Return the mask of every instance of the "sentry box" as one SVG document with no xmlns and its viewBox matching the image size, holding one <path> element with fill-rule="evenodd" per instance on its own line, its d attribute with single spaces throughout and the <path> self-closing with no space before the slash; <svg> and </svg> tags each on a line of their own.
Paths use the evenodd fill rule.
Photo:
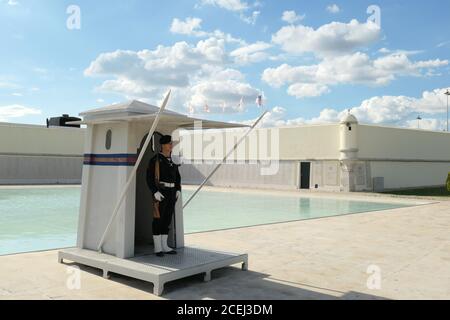
<svg viewBox="0 0 450 320">
<path fill-rule="evenodd" d="M 168 110 L 160 112 L 160 108 L 136 100 L 95 109 L 80 113 L 84 120 L 70 123 L 87 125 L 85 139 L 77 243 L 76 247 L 59 251 L 58 258 L 60 263 L 66 260 L 101 269 L 105 278 L 111 273 L 121 274 L 154 283 L 154 294 L 160 295 L 166 282 L 196 274 L 203 273 L 205 282 L 210 280 L 212 270 L 241 262 L 243 271 L 247 269 L 248 259 L 247 254 L 238 254 L 185 246 L 184 235 L 182 196 L 178 199 L 169 236 L 169 245 L 178 249 L 178 254 L 159 257 L 153 254 L 152 224 L 153 214 L 153 198 L 146 182 L 146 173 L 149 161 L 158 151 L 159 136 L 173 133 L 177 128 L 192 129 L 197 121 L 202 121 L 202 128 L 236 128 L 244 125 L 197 119 Z M 151 127 L 155 125 L 155 120 L 159 120 L 147 148 L 143 148 Z M 113 212 L 128 180 L 130 184 L 123 195 L 123 199 L 114 217 Z M 135 166 L 141 152 L 145 152 L 137 168 Z M 131 175 L 136 168 L 135 175 Z"/>
</svg>

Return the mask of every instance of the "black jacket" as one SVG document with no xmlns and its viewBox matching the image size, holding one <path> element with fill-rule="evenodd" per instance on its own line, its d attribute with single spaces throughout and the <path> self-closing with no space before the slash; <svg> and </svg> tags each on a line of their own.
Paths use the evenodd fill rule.
<svg viewBox="0 0 450 320">
<path fill-rule="evenodd" d="M 170 183 L 175 183 L 176 190 L 181 190 L 181 179 L 178 167 L 180 166 L 174 163 L 171 158 L 172 157 L 166 158 L 163 154 L 159 153 L 149 161 L 146 178 L 148 187 L 149 187 L 153 194 L 159 191 L 160 186 L 155 184 L 155 167 L 156 161 L 159 161 L 160 177 L 159 181 Z"/>
</svg>

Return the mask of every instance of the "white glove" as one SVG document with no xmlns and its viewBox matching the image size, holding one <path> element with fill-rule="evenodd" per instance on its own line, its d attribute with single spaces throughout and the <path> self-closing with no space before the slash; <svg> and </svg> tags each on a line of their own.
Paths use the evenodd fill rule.
<svg viewBox="0 0 450 320">
<path fill-rule="evenodd" d="M 181 195 L 181 191 L 177 190 L 176 193 L 176 199 L 177 201 L 180 195 Z"/>
<path fill-rule="evenodd" d="M 154 196 L 157 201 L 161 202 L 165 197 L 159 192 L 159 191 L 155 193 Z"/>
</svg>

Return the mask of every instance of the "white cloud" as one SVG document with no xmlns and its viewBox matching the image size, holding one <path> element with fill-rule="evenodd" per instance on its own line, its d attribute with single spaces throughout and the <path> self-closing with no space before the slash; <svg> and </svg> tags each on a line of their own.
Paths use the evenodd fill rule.
<svg viewBox="0 0 450 320">
<path fill-rule="evenodd" d="M 404 54 L 408 56 L 410 55 L 414 55 L 419 54 L 425 52 L 422 50 L 393 50 L 386 48 L 382 48 L 378 50 L 379 53 L 386 54 Z"/>
<path fill-rule="evenodd" d="M 440 43 L 435 47 L 439 48 L 444 47 L 450 44 L 450 41 L 445 41 Z"/>
<path fill-rule="evenodd" d="M 339 117 L 339 112 L 335 110 L 331 109 L 323 109 L 318 117 L 307 119 L 300 117 L 290 119 L 286 119 L 286 109 L 280 106 L 276 106 L 271 110 L 267 113 L 258 126 L 259 127 L 275 127 L 296 126 L 314 124 L 335 123 Z M 241 123 L 249 125 L 253 124 L 257 120 L 255 119 L 242 121 Z"/>
<path fill-rule="evenodd" d="M 381 31 L 378 25 L 372 22 L 360 23 L 356 20 L 352 20 L 348 23 L 333 22 L 323 25 L 316 29 L 302 25 L 292 25 L 283 27 L 272 36 L 272 42 L 281 46 L 281 48 L 289 54 L 295 54 L 314 53 L 319 62 L 315 64 L 295 66 L 283 64 L 275 68 L 268 68 L 263 71 L 262 80 L 274 87 L 288 86 L 287 93 L 298 98 L 309 97 L 317 97 L 329 92 L 329 87 L 342 84 L 386 85 L 400 76 L 434 76 L 437 69 L 448 65 L 448 60 L 437 60 L 413 61 L 408 57 L 422 51 L 390 50 L 384 47 L 378 51 L 383 56 L 373 59 L 367 54 L 355 50 L 362 47 L 366 47 L 378 40 Z"/>
<path fill-rule="evenodd" d="M 195 18 L 189 17 L 183 21 L 177 18 L 173 19 L 171 24 L 170 31 L 175 34 L 181 34 L 190 36 L 201 37 L 212 37 L 223 40 L 228 43 L 237 43 L 243 45 L 247 44 L 243 39 L 235 38 L 229 34 L 223 32 L 217 29 L 211 32 L 201 30 L 202 19 L 194 17 Z"/>
<path fill-rule="evenodd" d="M 340 113 L 334 109 L 326 108 L 320 112 L 319 116 L 306 121 L 306 123 L 313 124 L 328 123 L 332 123 L 340 120 L 341 119 L 341 115 L 347 111 L 344 111 Z"/>
<path fill-rule="evenodd" d="M 254 103 L 255 97 L 259 94 L 259 90 L 255 89 L 249 84 L 242 81 L 244 77 L 239 71 L 228 69 L 222 71 L 208 79 L 200 82 L 191 88 L 191 96 L 188 104 L 197 110 L 201 110 L 207 103 L 212 113 L 227 112 L 239 112 L 239 103 L 242 97 L 244 105 L 249 105 Z"/>
<path fill-rule="evenodd" d="M 361 102 L 358 106 L 351 108 L 351 113 L 355 115 L 360 123 L 380 124 L 411 128 L 417 128 L 417 116 L 421 114 L 420 128 L 427 130 L 443 130 L 446 126 L 446 120 L 432 117 L 435 116 L 445 116 L 446 110 L 445 95 L 443 94 L 446 89 L 436 89 L 431 91 L 424 91 L 420 98 L 404 96 L 378 96 L 367 99 Z M 318 116 L 308 119 L 301 117 L 290 119 L 286 119 L 286 109 L 281 107 L 276 107 L 264 118 L 262 126 L 266 127 L 291 126 L 309 124 L 337 123 L 348 112 L 347 109 L 341 111 L 331 108 L 323 108 Z M 243 122 L 247 124 L 253 123 L 254 119 Z"/>
<path fill-rule="evenodd" d="M 278 88 L 286 84 L 294 83 L 299 82 L 314 82 L 317 71 L 317 65 L 307 66 L 300 66 L 294 67 L 287 64 L 283 64 L 275 68 L 268 68 L 264 70 L 262 76 L 262 80 L 268 84 L 273 87 Z"/>
<path fill-rule="evenodd" d="M 438 68 L 448 65 L 448 60 L 441 60 L 411 61 L 406 54 L 394 54 L 383 56 L 373 60 L 365 53 L 357 52 L 355 54 L 324 58 L 319 64 L 299 66 L 292 66 L 284 64 L 276 68 L 269 68 L 265 69 L 262 75 L 262 80 L 272 86 L 277 88 L 285 85 L 289 85 L 288 94 L 299 98 L 303 97 L 318 96 L 328 92 L 328 87 L 333 85 L 346 84 L 386 85 L 400 76 L 423 76 Z"/>
<path fill-rule="evenodd" d="M 19 5 L 19 2 L 16 0 L 8 0 L 7 3 L 9 6 L 15 6 Z"/>
<path fill-rule="evenodd" d="M 368 46 L 378 40 L 380 35 L 380 29 L 378 25 L 370 21 L 363 23 L 359 22 L 353 18 L 349 23 L 333 22 L 323 25 L 315 30 L 310 27 L 302 25 L 295 25 L 284 26 L 272 36 L 272 41 L 280 46 L 284 51 L 294 54 L 299 54 L 311 52 L 319 56 L 324 56 L 342 54 L 347 54 L 359 48 Z"/>
<path fill-rule="evenodd" d="M 210 37 L 223 40 L 227 43 L 238 44 L 241 46 L 231 52 L 230 56 L 237 64 L 242 65 L 264 61 L 270 58 L 274 59 L 265 51 L 273 46 L 271 44 L 261 41 L 257 41 L 256 43 L 248 44 L 243 40 L 235 38 L 228 34 L 226 34 L 219 30 L 215 30 L 214 32 L 208 32 L 201 30 L 201 24 L 202 20 L 199 18 L 192 18 L 190 17 L 182 21 L 176 18 L 172 20 L 171 32 L 174 33 L 200 37 Z"/>
<path fill-rule="evenodd" d="M 190 45 L 185 42 L 178 42 L 171 46 L 159 46 L 154 50 L 130 51 L 120 50 L 99 55 L 85 71 L 85 76 L 101 76 L 110 78 L 102 83 L 96 90 L 103 92 L 120 93 L 129 99 L 134 98 L 156 101 L 170 87 L 174 88 L 174 93 L 171 101 L 179 110 L 191 106 L 197 108 L 204 106 L 206 100 L 212 110 L 220 104 L 221 108 L 224 103 L 230 107 L 238 104 L 241 98 L 256 97 L 258 91 L 245 81 L 243 74 L 237 70 L 225 67 L 233 62 L 225 49 L 225 43 L 223 39 L 210 38 L 199 42 L 195 45 Z M 233 111 L 232 107 L 227 109 Z"/>
<path fill-rule="evenodd" d="M 446 111 L 446 106 L 443 92 L 446 91 L 443 89 L 437 89 L 430 91 L 424 91 L 420 98 L 404 96 L 387 96 L 373 97 L 364 101 L 358 106 L 352 109 L 352 113 L 362 122 L 381 124 L 394 124 L 404 126 L 410 126 L 411 120 L 416 118 L 419 113 L 423 117 L 427 115 L 443 115 Z M 440 123 L 437 120 L 434 124 Z"/>
<path fill-rule="evenodd" d="M 215 30 L 215 31 L 208 33 L 207 31 L 206 35 L 212 37 L 214 37 L 218 39 L 223 39 L 225 42 L 230 43 L 237 43 L 241 45 L 245 45 L 246 43 L 245 41 L 239 38 L 235 38 L 231 35 L 223 32 L 219 30 Z"/>
<path fill-rule="evenodd" d="M 227 10 L 237 12 L 235 11 L 240 11 L 247 10 L 249 7 L 248 3 L 244 2 L 240 0 L 201 0 L 201 4 L 204 5 L 211 5 L 219 7 Z"/>
<path fill-rule="evenodd" d="M 405 126 L 406 127 L 414 129 L 418 129 L 417 128 L 425 130 L 442 131 L 447 128 L 446 127 L 446 121 L 440 119 L 426 118 L 421 119 L 418 124 L 418 120 L 410 120 L 406 121 Z"/>
<path fill-rule="evenodd" d="M 260 15 L 260 11 L 253 11 L 251 15 L 249 16 L 248 16 L 243 13 L 240 14 L 240 19 L 246 23 L 251 25 L 255 25 L 257 20 Z"/>
<path fill-rule="evenodd" d="M 447 89 L 442 88 L 438 89 L 435 89 L 431 91 L 423 91 L 421 98 L 413 100 L 413 104 L 416 111 L 421 113 L 432 114 L 446 113 L 446 101 L 444 93 Z"/>
<path fill-rule="evenodd" d="M 300 21 L 304 19 L 306 15 L 304 14 L 305 15 L 298 16 L 296 12 L 292 10 L 290 11 L 284 11 L 282 16 L 282 20 L 290 24 L 294 24 L 296 22 Z"/>
<path fill-rule="evenodd" d="M 329 92 L 328 86 L 324 85 L 317 84 L 303 83 L 295 83 L 288 88 L 288 94 L 295 97 L 299 98 L 310 97 L 317 97 Z"/>
<path fill-rule="evenodd" d="M 239 64 L 245 64 L 254 63 L 266 60 L 271 56 L 265 51 L 273 46 L 271 44 L 260 41 L 258 42 L 251 44 L 243 46 L 232 51 L 230 54 L 231 57 L 234 58 L 235 62 Z"/>
<path fill-rule="evenodd" d="M 288 126 L 292 126 L 306 124 L 320 124 L 335 123 L 339 121 L 346 111 L 339 112 L 339 111 L 330 108 L 326 108 L 321 110 L 319 116 L 311 118 L 312 119 L 305 119 L 301 117 L 286 120 L 283 125 Z"/>
<path fill-rule="evenodd" d="M 439 59 L 422 61 L 412 62 L 406 54 L 392 54 L 376 59 L 373 63 L 374 68 L 381 70 L 387 70 L 391 72 L 398 72 L 410 74 L 415 74 L 419 73 L 421 69 L 429 69 L 438 68 L 444 66 L 448 64 L 448 60 L 441 60 Z"/>
<path fill-rule="evenodd" d="M 0 80 L 0 89 L 17 89 L 21 87 L 16 84 L 14 83 L 13 82 L 5 81 Z"/>
<path fill-rule="evenodd" d="M 12 118 L 18 118 L 30 115 L 41 114 L 42 112 L 41 110 L 24 106 L 15 104 L 14 105 L 2 106 L 0 106 L 0 121 L 4 122 L 8 122 Z"/>
<path fill-rule="evenodd" d="M 339 13 L 341 11 L 338 5 L 336 4 L 331 4 L 333 5 L 328 5 L 326 9 L 327 9 L 328 12 L 335 14 Z"/>
<path fill-rule="evenodd" d="M 258 18 L 261 12 L 257 10 L 253 11 L 250 15 L 246 15 L 248 14 L 244 13 L 253 7 L 255 8 L 263 6 L 259 1 L 255 1 L 251 6 L 247 2 L 240 0 L 201 0 L 199 5 L 196 5 L 196 7 L 200 7 L 204 5 L 210 5 L 218 7 L 232 12 L 239 13 L 239 18 L 244 22 L 251 25 L 255 25 Z"/>
<path fill-rule="evenodd" d="M 172 24 L 170 30 L 173 33 L 188 35 L 198 35 L 203 36 L 205 32 L 198 31 L 201 29 L 201 25 L 202 19 L 198 18 L 187 17 L 185 21 L 182 21 L 178 19 L 177 18 L 173 19 Z"/>
<path fill-rule="evenodd" d="M 147 88 L 159 87 L 164 86 L 184 87 L 189 85 L 190 78 L 209 72 L 208 68 L 215 65 L 220 66 L 226 62 L 227 57 L 224 45 L 224 41 L 213 38 L 199 41 L 196 46 L 192 46 L 184 42 L 177 42 L 172 47 L 159 46 L 154 50 L 130 51 L 118 50 L 114 52 L 104 53 L 98 56 L 85 71 L 85 76 L 114 76 L 118 78 L 112 81 L 115 86 L 114 91 L 118 90 L 118 86 L 123 86 L 129 89 L 133 92 L 145 92 Z M 108 82 L 110 87 L 112 82 Z"/>
<path fill-rule="evenodd" d="M 278 127 L 285 126 L 286 124 L 286 120 L 282 119 L 284 118 L 286 113 L 286 109 L 282 107 L 278 106 L 277 106 L 270 110 L 269 110 L 257 126 L 257 127 L 261 128 L 262 127 Z M 236 123 L 241 123 L 247 125 L 253 125 L 257 118 L 254 119 L 241 121 L 232 121 Z"/>
<path fill-rule="evenodd" d="M 400 121 L 406 117 L 415 110 L 413 103 L 413 99 L 403 96 L 382 96 L 380 97 L 373 97 L 362 102 L 361 105 L 352 109 L 352 113 L 362 122 L 374 123 L 378 124 L 385 123 L 391 123 Z"/>
</svg>

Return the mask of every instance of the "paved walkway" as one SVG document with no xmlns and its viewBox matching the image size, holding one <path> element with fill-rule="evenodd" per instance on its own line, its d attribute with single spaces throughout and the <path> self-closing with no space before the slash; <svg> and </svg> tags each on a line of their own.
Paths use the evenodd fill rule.
<svg viewBox="0 0 450 320">
<path fill-rule="evenodd" d="M 109 280 L 103 279 L 99 270 L 82 266 L 80 289 L 69 290 L 66 283 L 72 279 L 67 267 L 57 263 L 57 251 L 38 252 L 0 257 L 0 299 L 316 299 L 450 299 L 450 201 L 436 201 L 430 204 L 398 209 L 351 215 L 186 235 L 186 244 L 228 251 L 249 253 L 249 271 L 241 271 L 237 265 L 212 272 L 213 281 L 205 283 L 200 275 L 167 284 L 162 298 L 152 295 L 152 284 L 120 276 L 114 276 Z M 351 195 L 361 199 L 376 199 L 371 196 L 361 195 Z M 368 289 L 367 281 L 376 289 Z M 377 201 L 392 200 L 376 197 Z M 334 194 L 327 196 L 346 196 Z M 376 273 L 368 274 L 368 270 Z M 396 198 L 391 201 L 400 201 Z"/>
</svg>

